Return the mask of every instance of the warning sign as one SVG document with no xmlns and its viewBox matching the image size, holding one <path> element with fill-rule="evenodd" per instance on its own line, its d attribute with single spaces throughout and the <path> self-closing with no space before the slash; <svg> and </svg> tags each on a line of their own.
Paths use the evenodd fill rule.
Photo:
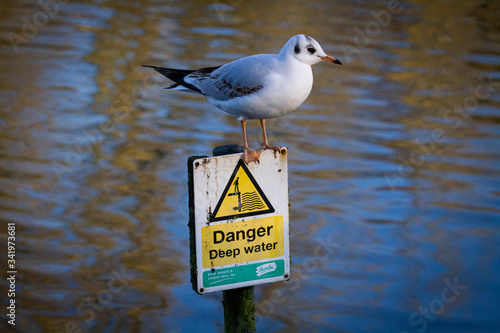
<svg viewBox="0 0 500 333">
<path fill-rule="evenodd" d="M 275 211 L 271 204 L 248 169 L 244 162 L 240 159 L 234 170 L 210 219 L 211 222 L 230 219 L 237 217 L 243 217 L 271 213 Z"/>
<path fill-rule="evenodd" d="M 283 148 L 278 155 L 273 150 L 265 150 L 261 152 L 259 164 L 253 163 L 246 165 L 240 158 L 242 154 L 237 154 L 214 157 L 194 157 L 189 160 L 188 165 L 190 177 L 190 220 L 191 274 L 194 290 L 200 294 L 290 279 L 288 183 L 287 149 Z"/>
<path fill-rule="evenodd" d="M 202 228 L 202 245 L 205 250 L 203 254 L 203 267 L 207 268 L 212 267 L 278 257 L 282 256 L 284 252 L 283 221 L 283 216 L 272 216 L 245 221 L 207 226 Z"/>
</svg>

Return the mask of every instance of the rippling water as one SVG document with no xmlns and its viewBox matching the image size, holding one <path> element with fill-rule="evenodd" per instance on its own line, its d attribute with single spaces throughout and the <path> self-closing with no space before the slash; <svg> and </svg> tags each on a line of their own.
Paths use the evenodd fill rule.
<svg viewBox="0 0 500 333">
<path fill-rule="evenodd" d="M 2 272 L 6 271 L 7 222 L 16 222 L 17 306 L 16 329 L 21 332 L 222 332 L 222 293 L 199 296 L 192 291 L 189 280 L 186 161 L 190 155 L 211 154 L 212 147 L 241 141 L 240 125 L 229 116 L 212 108 L 202 97 L 163 90 L 168 80 L 139 66 L 144 63 L 186 68 L 217 65 L 249 54 L 278 52 L 290 36 L 304 32 L 316 38 L 328 53 L 341 59 L 345 66 L 316 65 L 314 89 L 305 104 L 294 113 L 268 122 L 271 143 L 289 146 L 292 280 L 256 287 L 258 332 L 499 332 L 500 203 L 500 1 L 406 1 L 395 9 L 386 1 L 139 1 L 31 1 L 3 0 L 0 9 L 0 149 Z M 250 123 L 250 144 L 257 148 L 260 138 L 258 124 Z M 1 296 L 4 311 L 7 304 L 7 282 L 3 279 Z M 3 314 L 0 328 L 12 328 Z"/>
</svg>

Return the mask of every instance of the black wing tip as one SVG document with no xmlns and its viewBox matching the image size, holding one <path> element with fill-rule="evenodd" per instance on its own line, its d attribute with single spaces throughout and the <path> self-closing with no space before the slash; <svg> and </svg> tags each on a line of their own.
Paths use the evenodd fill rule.
<svg viewBox="0 0 500 333">
<path fill-rule="evenodd" d="M 146 67 L 154 69 L 162 75 L 175 82 L 175 83 L 170 86 L 164 89 L 172 89 L 181 86 L 185 87 L 195 92 L 202 94 L 201 90 L 195 86 L 184 81 L 184 77 L 196 71 L 196 70 L 177 69 L 160 67 L 159 66 L 143 65 L 141 67 Z"/>
</svg>

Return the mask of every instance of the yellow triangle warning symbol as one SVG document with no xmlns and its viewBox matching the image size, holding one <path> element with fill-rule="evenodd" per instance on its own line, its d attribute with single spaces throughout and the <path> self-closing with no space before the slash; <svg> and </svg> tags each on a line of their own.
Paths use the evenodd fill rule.
<svg viewBox="0 0 500 333">
<path fill-rule="evenodd" d="M 251 174 L 244 162 L 240 159 L 234 170 L 214 211 L 210 218 L 210 222 L 250 216 L 271 213 L 275 211 L 273 207 Z"/>
</svg>

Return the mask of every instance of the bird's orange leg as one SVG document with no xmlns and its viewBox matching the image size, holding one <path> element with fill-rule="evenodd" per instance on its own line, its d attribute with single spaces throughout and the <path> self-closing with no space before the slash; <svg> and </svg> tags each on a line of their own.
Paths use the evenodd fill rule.
<svg viewBox="0 0 500 333">
<path fill-rule="evenodd" d="M 260 121 L 263 134 L 263 137 L 264 141 L 262 145 L 264 149 L 271 149 L 275 151 L 276 152 L 280 150 L 280 147 L 274 146 L 270 146 L 268 142 L 267 137 L 265 126 L 265 119 L 261 119 Z"/>
<path fill-rule="evenodd" d="M 257 152 L 253 150 L 249 149 L 247 141 L 246 128 L 246 121 L 242 119 L 241 123 L 243 134 L 244 140 L 244 144 L 243 149 L 244 147 L 244 152 L 242 157 L 243 161 L 247 164 L 254 161 L 259 163 L 260 151 Z"/>
</svg>

